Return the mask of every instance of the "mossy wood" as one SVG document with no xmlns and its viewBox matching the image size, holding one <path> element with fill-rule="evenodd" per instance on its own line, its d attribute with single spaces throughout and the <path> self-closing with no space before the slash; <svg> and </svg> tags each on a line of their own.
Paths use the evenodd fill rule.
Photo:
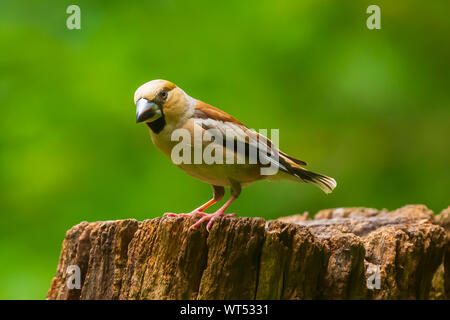
<svg viewBox="0 0 450 320">
<path fill-rule="evenodd" d="M 204 227 L 193 230 L 188 229 L 198 218 L 157 218 L 140 222 L 133 219 L 92 223 L 82 222 L 67 231 L 63 244 L 57 271 L 47 295 L 47 299 L 429 299 L 444 299 L 450 297 L 450 284 L 449 247 L 450 207 L 436 217 L 423 205 L 411 205 L 392 211 L 363 208 L 346 208 L 321 210 L 312 221 L 305 215 L 297 215 L 269 221 L 259 218 L 229 218 L 217 220 L 209 234 Z M 69 288 L 67 283 L 73 272 L 67 272 L 67 267 L 77 265 L 80 272 L 80 288 Z"/>
</svg>

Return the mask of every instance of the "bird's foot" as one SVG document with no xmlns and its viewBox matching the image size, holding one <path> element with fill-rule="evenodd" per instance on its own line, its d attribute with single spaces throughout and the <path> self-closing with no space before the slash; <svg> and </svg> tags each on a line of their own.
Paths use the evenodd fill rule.
<svg viewBox="0 0 450 320">
<path fill-rule="evenodd" d="M 169 217 L 190 217 L 198 215 L 203 216 L 209 215 L 208 214 L 202 211 L 196 210 L 191 211 L 193 212 L 187 213 L 164 213 L 164 216 Z"/>
<path fill-rule="evenodd" d="M 205 221 L 209 220 L 209 221 L 206 227 L 206 230 L 209 232 L 212 225 L 215 220 L 216 219 L 220 217 L 232 217 L 237 215 L 235 213 L 225 214 L 221 211 L 217 211 L 216 213 L 209 214 L 205 213 L 201 219 L 200 219 L 194 224 L 189 228 L 192 229 L 196 229 L 199 225 Z"/>
</svg>

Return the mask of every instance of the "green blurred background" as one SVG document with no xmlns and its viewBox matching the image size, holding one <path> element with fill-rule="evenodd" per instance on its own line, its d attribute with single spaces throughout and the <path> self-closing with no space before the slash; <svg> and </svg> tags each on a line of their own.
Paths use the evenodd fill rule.
<svg viewBox="0 0 450 320">
<path fill-rule="evenodd" d="M 349 206 L 362 206 L 393 209 L 411 203 L 424 203 L 436 212 L 449 205 L 450 123 L 450 26 L 448 1 L 299 1 L 260 0 L 202 1 L 109 1 L 95 4 L 91 1 L 23 1 L 1 0 L 0 5 L 0 176 L 0 299 L 44 299 L 56 269 L 61 243 L 68 228 L 84 220 L 90 221 L 135 218 L 139 220 L 160 216 L 164 211 L 187 212 L 210 198 L 210 186 L 190 177 L 174 166 L 152 144 L 146 126 L 135 124 L 134 90 L 143 83 L 156 78 L 168 79 L 179 85 L 190 95 L 227 111 L 252 128 L 279 128 L 281 149 L 308 162 L 308 168 L 335 177 L 339 185 L 333 194 L 327 196 L 313 186 L 288 182 L 259 182 L 246 189 L 231 209 L 245 216 L 275 217 L 308 211 L 312 214 L 323 208 Z M 68 30 L 66 9 L 71 3 L 81 6 L 81 30 Z M 381 6 L 381 30 L 368 30 L 366 9 L 371 3 Z"/>
</svg>

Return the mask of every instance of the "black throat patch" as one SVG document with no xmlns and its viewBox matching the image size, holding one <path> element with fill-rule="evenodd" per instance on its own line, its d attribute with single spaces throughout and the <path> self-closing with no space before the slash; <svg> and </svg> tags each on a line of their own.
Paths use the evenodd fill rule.
<svg viewBox="0 0 450 320">
<path fill-rule="evenodd" d="M 154 121 L 150 123 L 146 123 L 149 128 L 156 134 L 157 134 L 163 130 L 166 124 L 165 118 L 164 115 L 163 116 Z"/>
</svg>

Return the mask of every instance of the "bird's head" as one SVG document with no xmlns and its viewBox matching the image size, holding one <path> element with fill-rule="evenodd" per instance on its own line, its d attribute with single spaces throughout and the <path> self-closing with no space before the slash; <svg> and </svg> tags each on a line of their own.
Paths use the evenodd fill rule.
<svg viewBox="0 0 450 320">
<path fill-rule="evenodd" d="M 134 101 L 136 105 L 136 123 L 144 122 L 147 123 L 152 130 L 157 133 L 162 130 L 167 122 L 172 122 L 177 121 L 185 115 L 190 106 L 193 99 L 191 98 L 182 90 L 174 84 L 165 80 L 153 80 L 144 84 L 137 89 L 134 96 Z"/>
</svg>

